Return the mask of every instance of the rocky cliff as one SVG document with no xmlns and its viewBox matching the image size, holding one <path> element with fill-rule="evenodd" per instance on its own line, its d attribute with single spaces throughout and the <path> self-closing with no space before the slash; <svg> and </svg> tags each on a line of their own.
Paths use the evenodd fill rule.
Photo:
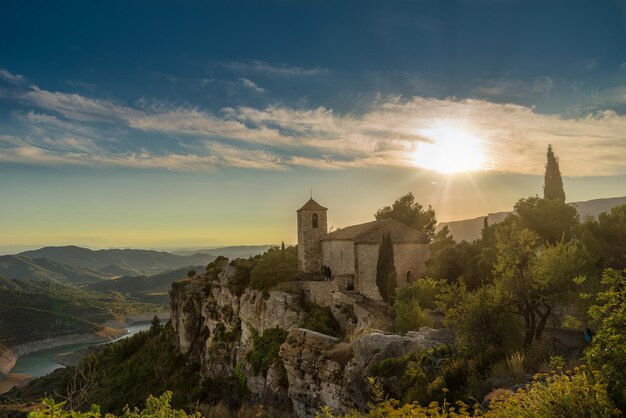
<svg viewBox="0 0 626 418">
<path fill-rule="evenodd" d="M 198 364 L 203 379 L 227 378 L 236 375 L 243 376 L 249 389 L 259 401 L 268 403 L 290 401 L 296 414 L 301 417 L 312 416 L 322 405 L 328 405 L 337 412 L 347 412 L 354 409 L 364 409 L 369 399 L 368 368 L 382 359 L 399 356 L 412 351 L 428 349 L 438 344 L 451 344 L 454 338 L 449 331 L 423 328 L 419 331 L 402 336 L 375 330 L 376 324 L 384 327 L 388 325 L 371 313 L 375 310 L 359 295 L 337 292 L 332 298 L 331 311 L 346 334 L 344 338 L 337 338 L 299 327 L 310 303 L 305 293 L 278 291 L 264 292 L 248 288 L 240 294 L 235 294 L 228 285 L 235 273 L 234 267 L 226 267 L 216 279 L 198 278 L 175 283 L 170 293 L 171 303 L 171 324 L 177 336 L 177 347 L 190 363 Z M 266 370 L 255 373 L 249 353 L 254 350 L 255 338 L 276 327 L 289 331 L 278 352 L 278 361 L 272 362 Z"/>
</svg>

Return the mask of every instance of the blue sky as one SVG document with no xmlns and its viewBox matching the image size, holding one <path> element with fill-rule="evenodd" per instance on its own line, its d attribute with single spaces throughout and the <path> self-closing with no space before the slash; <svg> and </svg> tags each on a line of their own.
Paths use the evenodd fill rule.
<svg viewBox="0 0 626 418">
<path fill-rule="evenodd" d="M 127 2 L 0 2 L 0 162 L 0 189 L 4 197 L 0 213 L 0 245 L 82 244 L 97 247 L 126 246 L 190 246 L 295 241 L 295 211 L 313 188 L 316 198 L 330 209 L 330 225 L 341 226 L 368 220 L 377 208 L 411 190 L 422 204 L 432 204 L 441 220 L 461 219 L 510 208 L 519 197 L 540 194 L 546 145 L 551 142 L 560 158 L 569 201 L 626 195 L 626 4 L 618 1 L 402 1 Z"/>
</svg>

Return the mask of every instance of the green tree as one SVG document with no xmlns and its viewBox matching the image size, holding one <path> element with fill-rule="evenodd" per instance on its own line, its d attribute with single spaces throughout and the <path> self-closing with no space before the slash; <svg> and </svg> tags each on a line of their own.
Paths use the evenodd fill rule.
<svg viewBox="0 0 626 418">
<path fill-rule="evenodd" d="M 384 301 L 392 305 L 395 297 L 395 289 L 397 285 L 397 276 L 395 268 L 393 243 L 390 234 L 388 233 L 383 236 L 382 244 L 380 245 L 377 263 L 376 283 L 379 291 Z"/>
<path fill-rule="evenodd" d="M 560 200 L 543 199 L 536 196 L 521 199 L 514 205 L 514 209 L 522 220 L 525 227 L 537 233 L 544 241 L 553 244 L 564 239 L 568 241 L 572 238 L 574 230 L 578 223 L 578 214 L 576 208 L 567 204 Z"/>
<path fill-rule="evenodd" d="M 626 333 L 623 329 L 626 325 L 626 269 L 621 271 L 608 269 L 603 272 L 602 283 L 607 286 L 607 290 L 599 294 L 598 298 L 601 304 L 594 306 L 590 309 L 590 315 L 599 327 L 597 332 L 585 354 L 585 358 L 591 367 L 599 371 L 607 379 L 610 392 L 618 407 L 626 410 Z"/>
<path fill-rule="evenodd" d="M 150 332 L 154 334 L 158 333 L 160 331 L 161 327 L 160 320 L 157 315 L 154 315 L 154 316 L 151 322 Z"/>
<path fill-rule="evenodd" d="M 495 282 L 510 298 L 510 304 L 516 313 L 523 317 L 525 334 L 524 346 L 528 347 L 537 339 L 541 337 L 547 321 L 556 304 L 568 302 L 576 289 L 574 279 L 587 271 L 587 260 L 574 242 L 560 242 L 551 246 L 541 246 L 539 236 L 534 232 L 520 226 L 518 222 L 509 222 L 497 229 L 497 262 L 495 266 Z"/>
<path fill-rule="evenodd" d="M 400 197 L 390 206 L 386 206 L 376 212 L 374 216 L 377 220 L 382 219 L 394 219 L 416 229 L 424 234 L 431 240 L 435 235 L 435 229 L 437 221 L 434 211 L 430 205 L 425 209 L 420 203 L 415 201 L 415 198 L 412 192 Z"/>
<path fill-rule="evenodd" d="M 456 281 L 462 272 L 457 262 L 458 255 L 456 243 L 453 238 L 449 233 L 447 224 L 436 234 L 429 247 L 430 251 L 430 255 L 426 262 L 426 275 L 439 279 L 444 279 L 449 282 Z"/>
<path fill-rule="evenodd" d="M 551 200 L 556 200 L 561 202 L 565 202 L 565 195 L 562 178 L 559 166 L 558 157 L 555 156 L 551 145 L 548 145 L 547 160 L 544 179 L 544 199 Z"/>
<path fill-rule="evenodd" d="M 597 220 L 590 217 L 587 218 L 580 227 L 578 235 L 588 251 L 595 257 L 600 268 L 612 268 L 620 270 L 626 268 L 626 204 L 612 208 L 609 212 L 600 213 Z"/>
</svg>

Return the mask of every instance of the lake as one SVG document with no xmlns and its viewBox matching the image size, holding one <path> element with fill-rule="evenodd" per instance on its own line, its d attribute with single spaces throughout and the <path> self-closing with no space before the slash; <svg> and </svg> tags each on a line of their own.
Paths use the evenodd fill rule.
<svg viewBox="0 0 626 418">
<path fill-rule="evenodd" d="M 70 353 L 89 346 L 105 344 L 112 342 L 112 341 L 100 343 L 85 343 L 65 345 L 49 349 L 36 351 L 19 357 L 11 373 L 26 374 L 35 377 L 43 376 L 59 368 L 65 367 L 53 361 L 56 355 L 61 354 Z M 150 322 L 137 322 L 126 327 L 129 333 L 113 341 L 115 341 L 127 338 L 139 332 L 150 328 Z"/>
</svg>

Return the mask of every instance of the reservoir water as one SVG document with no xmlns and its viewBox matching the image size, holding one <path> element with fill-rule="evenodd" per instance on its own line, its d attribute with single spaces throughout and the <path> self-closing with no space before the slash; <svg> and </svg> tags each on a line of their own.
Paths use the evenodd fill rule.
<svg viewBox="0 0 626 418">
<path fill-rule="evenodd" d="M 111 342 L 103 343 L 83 343 L 66 345 L 44 350 L 36 351 L 19 357 L 11 373 L 26 374 L 35 377 L 43 376 L 59 368 L 64 367 L 54 361 L 54 357 L 59 354 L 71 353 L 80 349 L 95 345 L 107 344 Z M 137 322 L 126 327 L 129 333 L 115 340 L 116 341 L 129 337 L 139 332 L 150 328 L 150 322 Z"/>
</svg>

